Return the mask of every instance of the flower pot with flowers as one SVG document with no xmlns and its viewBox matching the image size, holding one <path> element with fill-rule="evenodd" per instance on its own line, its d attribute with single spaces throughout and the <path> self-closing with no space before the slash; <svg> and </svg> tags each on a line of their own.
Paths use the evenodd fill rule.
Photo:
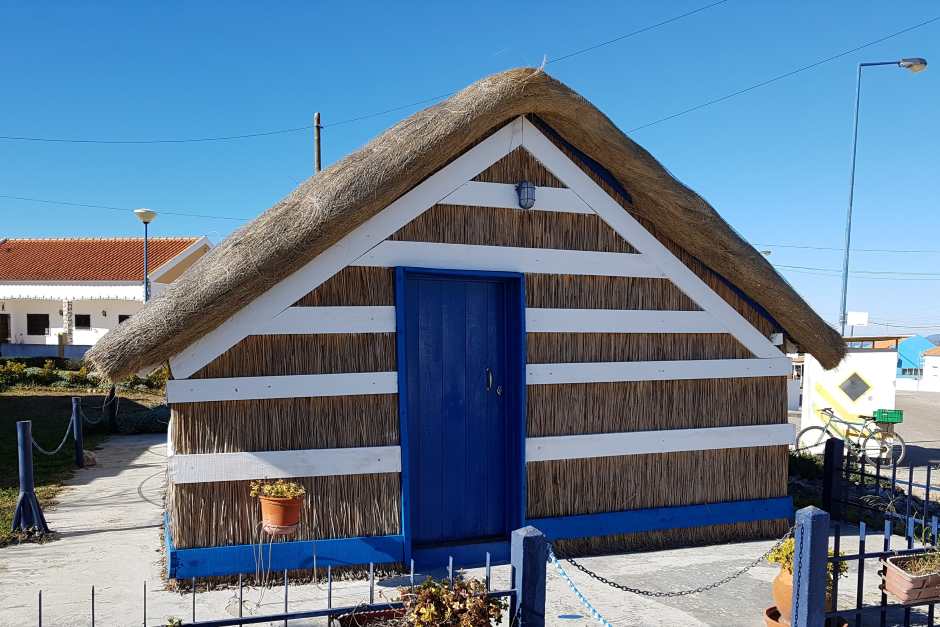
<svg viewBox="0 0 940 627">
<path fill-rule="evenodd" d="M 355 612 L 339 617 L 338 621 L 341 627 L 372 625 L 420 627 L 488 627 L 493 624 L 500 624 L 507 605 L 502 599 L 487 598 L 485 584 L 480 580 L 464 578 L 457 574 L 452 585 L 447 581 L 435 581 L 429 578 L 415 589 L 403 588 L 399 591 L 404 607 L 400 609 L 386 609 L 375 611 Z"/>
<path fill-rule="evenodd" d="M 275 481 L 251 481 L 250 486 L 250 495 L 258 498 L 261 506 L 262 523 L 264 531 L 272 535 L 291 535 L 296 529 L 300 520 L 300 512 L 305 493 L 304 487 L 298 483 L 279 479 Z"/>
<path fill-rule="evenodd" d="M 793 585 L 793 563 L 795 547 L 795 539 L 790 537 L 773 549 L 767 557 L 768 562 L 780 565 L 780 570 L 773 582 L 772 592 L 775 605 L 765 610 L 765 621 L 768 626 L 791 625 Z M 832 607 L 831 592 L 834 578 L 840 578 L 846 576 L 848 566 L 841 560 L 838 564 L 838 570 L 834 572 L 833 563 L 827 563 L 826 611 Z M 830 550 L 829 555 L 835 554 Z"/>
</svg>

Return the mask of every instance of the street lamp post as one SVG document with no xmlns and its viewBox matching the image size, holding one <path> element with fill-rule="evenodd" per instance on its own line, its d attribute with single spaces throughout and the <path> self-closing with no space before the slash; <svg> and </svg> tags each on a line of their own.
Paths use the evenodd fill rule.
<svg viewBox="0 0 940 627">
<path fill-rule="evenodd" d="M 850 186 L 846 222 L 840 314 L 841 335 L 845 335 L 846 319 L 848 275 L 850 251 L 852 216 L 854 192 L 859 114 L 860 90 L 862 71 L 863 67 L 882 66 L 895 66 L 903 68 L 915 73 L 923 71 L 927 66 L 927 61 L 922 58 L 905 58 L 897 61 L 891 61 L 860 63 L 857 70 L 856 93 L 855 99 L 853 133 L 853 142 L 850 175 Z"/>
<path fill-rule="evenodd" d="M 149 270 L 148 265 L 148 225 L 158 215 L 153 210 L 143 209 L 134 210 L 134 213 L 144 225 L 144 241 L 143 276 L 144 298 L 145 303 L 149 301 L 150 295 Z"/>
</svg>

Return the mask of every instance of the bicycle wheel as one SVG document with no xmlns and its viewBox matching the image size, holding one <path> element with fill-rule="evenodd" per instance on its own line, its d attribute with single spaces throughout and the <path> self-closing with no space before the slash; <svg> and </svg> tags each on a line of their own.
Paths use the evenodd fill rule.
<svg viewBox="0 0 940 627">
<path fill-rule="evenodd" d="M 800 453 L 805 452 L 809 454 L 818 455 L 823 454 L 823 447 L 828 436 L 826 429 L 820 426 L 810 426 L 800 431 L 797 436 L 796 441 L 796 452 Z"/>
<path fill-rule="evenodd" d="M 897 465 L 903 461 L 906 453 L 906 446 L 902 437 L 895 433 L 889 433 L 882 431 L 876 431 L 867 437 L 863 444 L 863 452 L 866 459 L 871 464 L 876 464 L 879 459 L 890 464 Z"/>
</svg>

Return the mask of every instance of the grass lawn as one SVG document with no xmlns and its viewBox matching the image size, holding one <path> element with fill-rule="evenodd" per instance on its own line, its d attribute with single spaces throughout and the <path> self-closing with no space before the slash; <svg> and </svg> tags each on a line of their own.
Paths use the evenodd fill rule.
<svg viewBox="0 0 940 627">
<path fill-rule="evenodd" d="M 48 451 L 57 447 L 67 427 L 71 413 L 71 396 L 81 396 L 83 411 L 90 420 L 97 420 L 101 415 L 101 406 L 104 399 L 104 393 L 70 390 L 14 387 L 0 393 L 0 548 L 18 539 L 11 533 L 12 519 L 18 495 L 18 471 L 16 421 L 31 420 L 33 438 Z M 56 494 L 62 489 L 61 481 L 69 477 L 74 469 L 74 446 L 70 438 L 61 451 L 51 458 L 34 450 L 33 454 L 36 491 L 44 510 L 55 503 Z M 163 395 L 147 392 L 121 390 L 120 413 L 137 411 L 163 403 Z M 84 449 L 93 450 L 107 437 L 105 424 L 93 426 L 84 424 Z"/>
</svg>

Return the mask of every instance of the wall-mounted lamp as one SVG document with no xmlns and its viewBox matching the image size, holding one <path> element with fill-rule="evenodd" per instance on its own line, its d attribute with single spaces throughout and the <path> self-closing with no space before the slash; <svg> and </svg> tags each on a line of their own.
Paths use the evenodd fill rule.
<svg viewBox="0 0 940 627">
<path fill-rule="evenodd" d="M 518 196 L 519 207 L 523 209 L 531 209 L 535 203 L 535 184 L 524 180 L 516 185 L 516 189 Z"/>
<path fill-rule="evenodd" d="M 107 317 L 107 312 L 106 310 L 102 310 L 101 314 L 103 318 L 104 317 Z"/>
</svg>

